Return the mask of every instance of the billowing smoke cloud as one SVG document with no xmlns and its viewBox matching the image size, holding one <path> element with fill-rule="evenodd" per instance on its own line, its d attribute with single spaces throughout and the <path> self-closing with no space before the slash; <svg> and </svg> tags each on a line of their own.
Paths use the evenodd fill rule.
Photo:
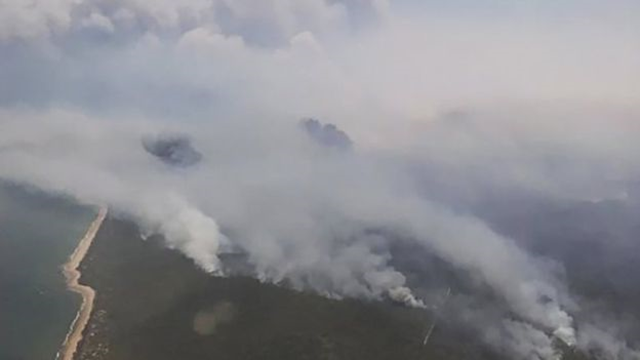
<svg viewBox="0 0 640 360">
<path fill-rule="evenodd" d="M 336 297 L 388 298 L 412 306 L 431 306 L 419 296 L 420 274 L 408 274 L 392 247 L 414 246 L 468 275 L 507 306 L 509 312 L 486 335 L 486 340 L 518 359 L 556 359 L 556 340 L 600 353 L 603 358 L 635 359 L 637 354 L 596 322 L 581 323 L 572 315 L 580 306 L 578 297 L 570 293 L 559 264 L 529 252 L 516 238 L 508 237 L 482 216 L 483 199 L 518 194 L 565 201 L 637 201 L 639 159 L 638 126 L 637 28 L 611 26 L 610 22 L 565 23 L 563 17 L 541 24 L 518 12 L 524 25 L 517 27 L 509 20 L 496 21 L 471 12 L 457 15 L 437 6 L 422 14 L 410 3 L 392 6 L 385 1 L 183 1 L 37 1 L 33 12 L 23 1 L 4 1 L 0 7 L 0 82 L 9 86 L 0 87 L 0 178 L 69 195 L 85 203 L 108 204 L 115 212 L 135 219 L 146 234 L 162 233 L 169 246 L 183 252 L 208 273 L 227 274 L 224 253 L 240 252 L 258 278 Z M 591 19 L 591 14 L 608 10 L 616 24 L 634 23 L 627 12 L 591 4 L 580 10 L 568 5 L 566 11 Z M 321 120 L 299 124 L 309 113 Z M 593 31 L 605 31 L 608 37 L 593 37 Z"/>
<path fill-rule="evenodd" d="M 574 321 L 565 308 L 572 306 L 565 288 L 554 276 L 552 267 L 526 253 L 511 240 L 494 232 L 478 218 L 449 210 L 446 205 L 426 199 L 413 185 L 409 173 L 373 153 L 344 153 L 318 147 L 291 121 L 291 132 L 284 127 L 271 133 L 272 139 L 254 138 L 269 131 L 247 132 L 244 126 L 194 132 L 194 142 L 205 156 L 198 168 L 169 168 L 142 149 L 139 139 L 153 129 L 156 124 L 93 119 L 72 112 L 34 113 L 7 111 L 2 114 L 3 128 L 0 176 L 18 182 L 25 182 L 50 190 L 72 195 L 83 201 L 106 204 L 137 219 L 146 232 L 164 234 L 169 246 L 182 251 L 207 272 L 225 272 L 218 256 L 227 248 L 241 249 L 261 279 L 277 282 L 285 280 L 297 287 L 314 289 L 330 296 L 352 296 L 376 299 L 387 297 L 415 306 L 425 306 L 410 290 L 405 275 L 395 268 L 390 242 L 411 242 L 422 246 L 455 266 L 472 274 L 497 292 L 524 322 L 514 322 L 504 327 L 512 340 L 506 345 L 517 353 L 535 353 L 546 359 L 541 343 L 552 343 L 551 333 L 568 344 L 577 344 Z M 382 228 L 389 236 L 375 231 Z M 599 343 L 588 341 L 590 347 Z M 222 235 L 220 225 L 227 230 Z"/>
</svg>

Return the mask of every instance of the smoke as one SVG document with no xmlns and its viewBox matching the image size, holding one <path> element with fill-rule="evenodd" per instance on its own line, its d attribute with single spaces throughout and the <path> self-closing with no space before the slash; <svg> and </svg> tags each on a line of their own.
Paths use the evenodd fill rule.
<svg viewBox="0 0 640 360">
<path fill-rule="evenodd" d="M 338 148 L 342 150 L 347 150 L 351 148 L 352 142 L 345 133 L 332 124 L 321 124 L 317 119 L 305 119 L 301 124 L 302 127 L 309 135 L 312 138 L 320 144 L 325 146 Z"/>
<path fill-rule="evenodd" d="M 142 144 L 145 150 L 159 159 L 169 165 L 187 167 L 197 164 L 201 159 L 201 154 L 194 149 L 190 143 L 189 138 L 177 135 L 173 135 L 169 136 L 165 136 L 157 139 L 143 139 Z"/>
<path fill-rule="evenodd" d="M 626 341 L 621 340 L 618 336 L 616 327 L 602 328 L 588 323 L 583 329 L 581 329 L 579 341 L 581 347 L 587 349 L 598 357 L 606 359 L 610 358 L 621 359 L 640 359 L 640 352 L 634 349 L 630 348 Z"/>
<path fill-rule="evenodd" d="M 558 359 L 562 358 L 557 353 L 550 338 L 543 332 L 535 328 L 529 324 L 510 320 L 505 320 L 503 327 L 501 332 L 496 332 L 490 331 L 486 336 L 490 337 L 492 342 L 496 343 L 503 344 L 505 351 L 514 353 L 517 357 L 530 360 L 549 359 Z M 527 342 L 522 340 L 527 338 Z"/>
<path fill-rule="evenodd" d="M 637 32 L 630 12 L 593 4 L 578 9 L 568 3 L 563 10 L 590 22 L 567 22 L 561 14 L 539 23 L 528 9 L 500 9 L 522 21 L 517 27 L 510 16 L 488 18 L 476 9 L 424 8 L 410 2 L 309 0 L 252 2 L 246 1 L 78 1 L 36 2 L 34 12 L 16 0 L 0 3 L 0 82 L 8 85 L 0 88 L 0 178 L 75 197 L 84 203 L 103 204 L 137 221 L 145 234 L 162 233 L 168 246 L 181 251 L 208 273 L 229 273 L 222 258 L 226 252 L 240 252 L 258 278 L 336 297 L 386 298 L 419 308 L 431 306 L 418 295 L 421 275 L 403 271 L 403 259 L 392 251 L 393 246 L 413 246 L 468 274 L 508 307 L 509 315 L 502 317 L 487 341 L 519 359 L 556 359 L 556 340 L 584 349 L 597 348 L 607 358 L 634 358 L 636 353 L 619 340 L 594 333 L 600 324 L 582 324 L 572 315 L 581 305 L 565 282 L 562 265 L 532 252 L 516 237 L 509 237 L 488 220 L 483 200 L 517 195 L 562 201 L 635 201 L 640 158 L 638 117 Z M 522 211 L 523 204 L 511 203 L 509 211 Z M 608 21 L 592 17 L 609 10 Z M 310 116 L 321 119 L 299 124 Z"/>
<path fill-rule="evenodd" d="M 170 247 L 180 250 L 205 271 L 211 273 L 218 273 L 221 269 L 218 255 L 221 244 L 225 242 L 224 235 L 221 234 L 215 221 L 187 203 L 179 195 L 169 196 L 163 199 L 159 199 L 154 195 L 154 203 L 148 205 L 138 215 L 144 232 L 150 234 L 163 234 Z"/>
</svg>

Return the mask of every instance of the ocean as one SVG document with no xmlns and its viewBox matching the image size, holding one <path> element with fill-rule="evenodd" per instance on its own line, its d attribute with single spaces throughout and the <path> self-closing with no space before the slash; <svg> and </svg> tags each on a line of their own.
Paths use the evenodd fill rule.
<svg viewBox="0 0 640 360">
<path fill-rule="evenodd" d="M 62 198 L 49 196 L 37 191 L 11 185 L 0 183 L 0 360 L 53 360 L 62 343 L 79 307 L 81 300 L 80 296 L 67 291 L 64 278 L 60 270 L 95 216 L 95 210 L 75 204 Z"/>
</svg>

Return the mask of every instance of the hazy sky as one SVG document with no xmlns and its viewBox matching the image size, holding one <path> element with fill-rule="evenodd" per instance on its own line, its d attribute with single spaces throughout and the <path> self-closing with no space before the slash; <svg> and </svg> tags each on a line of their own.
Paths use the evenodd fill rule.
<svg viewBox="0 0 640 360">
<path fill-rule="evenodd" d="M 203 119 L 261 108 L 291 116 L 311 115 L 328 118 L 345 128 L 362 143 L 381 142 L 380 133 L 404 143 L 414 124 L 427 122 L 443 112 L 471 106 L 526 102 L 569 102 L 638 107 L 640 80 L 636 66 L 640 59 L 638 4 L 632 1 L 423 1 L 299 1 L 208 1 L 42 1 L 30 10 L 21 0 L 3 1 L 0 25 L 2 45 L 0 103 L 9 106 L 20 104 L 46 106 L 53 104 L 77 106 L 98 112 L 139 113 L 171 119 Z"/>
</svg>

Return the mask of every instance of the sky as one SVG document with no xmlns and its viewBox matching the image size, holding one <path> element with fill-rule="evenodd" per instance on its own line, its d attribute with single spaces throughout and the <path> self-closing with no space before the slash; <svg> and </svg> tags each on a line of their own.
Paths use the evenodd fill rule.
<svg viewBox="0 0 640 360">
<path fill-rule="evenodd" d="M 220 254 L 241 251 L 260 279 L 311 289 L 332 297 L 392 298 L 412 306 L 430 306 L 416 293 L 391 248 L 395 246 L 417 246 L 463 271 L 474 273 L 479 282 L 496 292 L 518 317 L 499 319 L 487 342 L 521 359 L 555 359 L 554 337 L 584 349 L 596 348 L 609 359 L 637 359 L 639 354 L 620 339 L 605 337 L 602 323 L 583 323 L 572 315 L 581 304 L 561 277 L 561 265 L 526 250 L 517 239 L 500 233 L 475 212 L 478 199 L 516 194 L 562 202 L 637 202 L 640 122 L 640 4 L 634 1 L 541 1 L 235 0 L 146 1 L 142 0 L 1 0 L 0 13 L 0 178 L 75 198 L 82 203 L 109 205 L 113 212 L 136 220 L 145 233 L 163 233 L 169 246 L 185 253 L 205 271 L 224 276 Z M 175 168 L 144 151 L 143 138 L 184 137 L 203 158 L 197 165 Z M 310 117 L 348 137 L 352 147 L 335 147 L 305 131 L 299 121 Z"/>
</svg>

